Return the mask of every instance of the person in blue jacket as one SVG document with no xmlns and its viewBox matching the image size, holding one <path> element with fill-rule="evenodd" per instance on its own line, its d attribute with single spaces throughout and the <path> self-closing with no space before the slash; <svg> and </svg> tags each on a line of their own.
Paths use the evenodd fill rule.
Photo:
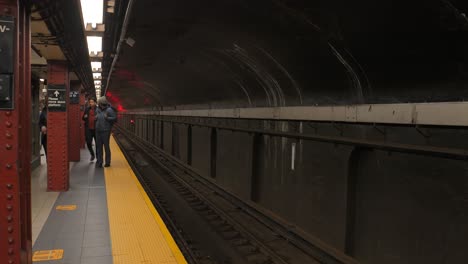
<svg viewBox="0 0 468 264">
<path fill-rule="evenodd" d="M 117 118 L 116 112 L 111 108 L 105 96 L 98 99 L 98 105 L 95 118 L 96 120 L 95 128 L 96 138 L 96 159 L 97 157 L 96 167 L 102 167 L 103 163 L 103 146 L 105 151 L 105 163 L 104 167 L 109 167 L 111 163 L 110 139 L 111 132 L 113 124 L 116 122 Z"/>
</svg>

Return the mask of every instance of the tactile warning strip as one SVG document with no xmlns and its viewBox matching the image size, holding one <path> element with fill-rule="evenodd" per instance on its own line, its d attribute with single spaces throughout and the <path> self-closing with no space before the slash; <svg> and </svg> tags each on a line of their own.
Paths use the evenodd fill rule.
<svg viewBox="0 0 468 264">
<path fill-rule="evenodd" d="M 136 177 L 120 149 L 113 138 L 111 138 L 112 166 L 105 169 L 105 174 L 111 241 L 113 258 L 115 264 L 148 263 L 187 263 L 179 249 L 153 205 L 142 187 Z"/>
</svg>

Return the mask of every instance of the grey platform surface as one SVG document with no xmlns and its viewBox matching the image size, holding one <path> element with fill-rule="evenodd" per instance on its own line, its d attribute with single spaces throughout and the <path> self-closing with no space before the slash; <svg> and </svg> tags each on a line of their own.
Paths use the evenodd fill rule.
<svg viewBox="0 0 468 264">
<path fill-rule="evenodd" d="M 70 188 L 68 192 L 61 192 L 33 248 L 33 252 L 43 250 L 64 249 L 63 259 L 59 260 L 36 262 L 43 264 L 113 264 L 111 247 L 104 173 L 103 168 L 95 168 L 95 162 L 89 162 L 90 156 L 88 150 L 81 150 L 81 161 L 75 163 L 70 172 Z M 77 209 L 73 211 L 58 211 L 54 209 L 60 205 L 76 205 Z"/>
</svg>

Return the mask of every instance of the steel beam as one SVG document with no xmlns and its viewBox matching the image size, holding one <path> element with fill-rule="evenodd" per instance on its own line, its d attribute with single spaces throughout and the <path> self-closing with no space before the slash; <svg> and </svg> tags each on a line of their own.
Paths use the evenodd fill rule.
<svg viewBox="0 0 468 264">
<path fill-rule="evenodd" d="M 460 160 L 468 160 L 468 150 L 457 148 L 426 146 L 402 143 L 395 143 L 376 140 L 359 139 L 342 136 L 326 136 L 305 134 L 293 132 L 285 132 L 263 129 L 240 128 L 240 127 L 216 124 L 216 122 L 211 122 L 207 119 L 201 119 L 197 122 L 189 121 L 185 121 L 190 118 L 165 116 L 152 117 L 148 115 L 132 115 L 136 118 L 149 118 L 163 122 L 195 126 L 225 130 L 242 132 L 256 134 L 267 135 L 275 137 L 279 137 L 299 139 L 320 142 L 324 142 L 361 147 L 362 148 L 375 149 L 405 153 L 409 153 Z"/>
<path fill-rule="evenodd" d="M 23 1 L 5 0 L 0 0 L 0 37 L 2 41 L 0 49 L 0 71 L 2 82 L 0 91 L 1 95 L 0 100 L 0 193 L 0 218 L 0 263 L 10 264 L 21 263 L 31 263 L 31 191 L 30 179 L 31 173 L 31 105 L 30 32 L 30 15 L 29 6 L 25 5 Z M 10 82 L 4 82 L 7 78 Z"/>
<path fill-rule="evenodd" d="M 68 113 L 68 129 L 69 151 L 69 161 L 80 161 L 80 139 L 81 141 L 80 134 L 81 130 L 80 129 L 80 124 L 82 123 L 80 113 L 80 94 L 81 84 L 78 80 L 70 83 L 69 104 L 68 103 L 69 108 Z"/>
<path fill-rule="evenodd" d="M 435 103 L 415 103 L 381 104 L 345 105 L 323 106 L 298 106 L 272 107 L 209 109 L 190 109 L 190 106 L 177 106 L 176 108 L 181 110 L 147 111 L 134 111 L 128 113 L 157 115 L 164 116 L 194 117 L 207 118 L 221 118 L 269 120 L 300 121 L 335 122 L 351 123 L 374 124 L 420 125 L 443 126 L 460 126 L 464 127 L 468 126 L 468 115 L 459 115 L 468 111 L 468 102 L 437 102 Z"/>
</svg>

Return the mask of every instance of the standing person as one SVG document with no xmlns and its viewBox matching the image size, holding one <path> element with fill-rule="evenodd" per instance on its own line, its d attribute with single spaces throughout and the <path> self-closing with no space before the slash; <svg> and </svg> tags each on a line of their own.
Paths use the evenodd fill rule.
<svg viewBox="0 0 468 264">
<path fill-rule="evenodd" d="M 103 145 L 106 153 L 105 158 L 105 167 L 109 167 L 111 162 L 111 153 L 109 143 L 111 130 L 113 125 L 117 119 L 116 113 L 113 110 L 109 105 L 107 99 L 104 97 L 100 97 L 98 100 L 98 105 L 96 113 L 96 122 L 95 126 L 96 138 L 96 150 L 97 158 L 96 167 L 102 167 L 103 159 Z"/>
<path fill-rule="evenodd" d="M 94 98 L 90 98 L 88 101 L 89 106 L 85 108 L 84 114 L 82 118 L 85 124 L 85 134 L 87 146 L 89 151 L 91 155 L 90 161 L 93 161 L 95 158 L 95 152 L 94 152 L 92 144 L 94 138 L 95 143 L 96 141 L 95 128 L 96 116 L 97 107 L 96 106 L 96 102 Z"/>
<path fill-rule="evenodd" d="M 43 146 L 45 155 L 46 155 L 47 158 L 47 106 L 44 106 L 44 107 L 41 112 L 39 118 L 39 126 L 41 133 L 41 145 Z"/>
</svg>

